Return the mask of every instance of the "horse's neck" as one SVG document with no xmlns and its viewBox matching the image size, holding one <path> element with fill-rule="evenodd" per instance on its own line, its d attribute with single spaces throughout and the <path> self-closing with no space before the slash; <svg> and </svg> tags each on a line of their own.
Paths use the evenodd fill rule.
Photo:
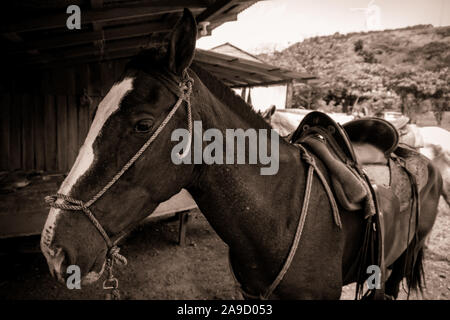
<svg viewBox="0 0 450 320">
<path fill-rule="evenodd" d="M 279 137 L 279 171 L 273 175 L 261 175 L 260 165 L 243 164 L 225 165 L 201 165 L 200 173 L 196 182 L 189 190 L 203 213 L 217 233 L 233 249 L 238 247 L 242 254 L 248 256 L 251 261 L 252 251 L 250 243 L 257 243 L 263 246 L 267 243 L 272 242 L 272 247 L 268 245 L 266 254 L 284 256 L 286 249 L 284 242 L 291 243 L 290 231 L 295 232 L 295 222 L 298 217 L 298 209 L 301 204 L 300 197 L 303 193 L 305 175 L 298 150 Z M 202 120 L 204 130 L 214 127 L 223 132 L 227 129 L 236 128 L 249 129 L 259 125 L 252 124 L 211 95 L 202 95 L 202 111 L 200 116 Z M 267 144 L 271 144 L 271 137 L 269 128 Z M 245 246 L 249 247 L 249 252 L 245 252 Z M 248 159 L 248 150 L 246 150 L 246 159 Z"/>
</svg>

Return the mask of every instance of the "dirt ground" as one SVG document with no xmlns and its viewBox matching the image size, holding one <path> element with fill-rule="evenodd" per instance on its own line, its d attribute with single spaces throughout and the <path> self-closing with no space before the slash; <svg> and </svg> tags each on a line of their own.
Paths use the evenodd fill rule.
<svg viewBox="0 0 450 320">
<path fill-rule="evenodd" d="M 122 252 L 129 260 L 128 266 L 115 269 L 120 282 L 122 299 L 241 299 L 240 295 L 236 288 L 229 270 L 227 259 L 227 247 L 214 232 L 200 212 L 196 211 L 192 213 L 187 233 L 186 247 L 177 246 L 178 223 L 165 221 L 149 222 L 135 230 L 121 247 Z M 100 282 L 80 290 L 70 290 L 58 284 L 50 277 L 44 257 L 40 253 L 14 254 L 1 255 L 0 270 L 0 299 L 104 299 L 104 294 Z M 441 201 L 439 215 L 431 235 L 426 253 L 425 269 L 427 286 L 423 297 L 413 295 L 411 299 L 450 299 L 450 236 L 448 232 L 450 225 L 450 210 L 445 202 Z M 353 299 L 354 286 L 345 286 L 341 299 Z M 28 242 L 32 247 L 37 245 L 37 238 L 31 238 Z M 403 293 L 400 298 L 405 299 L 407 295 Z"/>
<path fill-rule="evenodd" d="M 186 246 L 181 248 L 177 243 L 178 231 L 178 221 L 149 222 L 135 230 L 121 247 L 121 251 L 128 259 L 128 266 L 124 268 L 116 268 L 116 275 L 119 279 L 122 299 L 241 299 L 230 273 L 227 258 L 227 247 L 215 233 L 200 212 L 194 211 L 188 227 Z M 38 251 L 38 237 L 33 237 L 19 242 L 0 242 L 0 253 L 6 248 L 12 253 L 0 255 L 0 299 L 104 299 L 104 293 L 99 282 L 89 287 L 84 287 L 80 290 L 69 290 L 55 282 L 50 276 L 44 257 Z M 434 299 L 445 300 L 450 299 L 450 228 L 450 209 L 441 198 L 438 216 L 430 237 L 425 255 L 426 288 L 422 297 L 412 294 L 411 299 Z M 342 299 L 354 299 L 354 286 L 350 285 L 343 288 Z M 431 112 L 429 114 L 419 118 L 419 125 L 436 125 Z M 450 131 L 450 114 L 445 114 L 443 127 Z M 35 253 L 17 254 L 17 245 L 23 251 L 30 251 Z M 403 291 L 400 298 L 405 299 L 406 295 Z"/>
</svg>

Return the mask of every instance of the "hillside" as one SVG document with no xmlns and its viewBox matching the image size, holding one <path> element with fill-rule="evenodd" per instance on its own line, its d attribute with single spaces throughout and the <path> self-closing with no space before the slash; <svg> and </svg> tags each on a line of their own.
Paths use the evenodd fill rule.
<svg viewBox="0 0 450 320">
<path fill-rule="evenodd" d="M 342 34 L 310 38 L 289 47 L 282 51 L 258 55 L 262 60 L 278 66 L 315 74 L 320 77 L 320 81 L 307 86 L 301 85 L 296 86 L 294 101 L 300 106 L 313 108 L 321 105 L 322 100 L 350 109 L 355 103 L 368 102 L 372 105 L 382 102 L 381 108 L 399 109 L 403 105 L 420 105 L 423 100 L 435 108 L 439 108 L 448 103 L 450 52 L 450 27 L 436 28 L 428 24 L 401 29 L 369 32 Z"/>
</svg>

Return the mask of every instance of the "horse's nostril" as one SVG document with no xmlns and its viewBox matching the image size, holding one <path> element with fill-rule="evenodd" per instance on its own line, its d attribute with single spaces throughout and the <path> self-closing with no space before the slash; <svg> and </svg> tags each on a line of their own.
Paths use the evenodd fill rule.
<svg viewBox="0 0 450 320">
<path fill-rule="evenodd" d="M 53 252 L 55 252 L 53 256 L 47 258 L 51 273 L 55 277 L 61 282 L 64 282 L 64 277 L 66 273 L 67 263 L 67 256 L 65 250 L 62 249 L 64 248 L 59 247 L 55 247 Z"/>
</svg>

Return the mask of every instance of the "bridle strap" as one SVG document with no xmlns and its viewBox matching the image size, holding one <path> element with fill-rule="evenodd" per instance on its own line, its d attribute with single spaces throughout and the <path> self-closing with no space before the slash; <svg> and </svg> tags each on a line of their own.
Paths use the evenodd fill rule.
<svg viewBox="0 0 450 320">
<path fill-rule="evenodd" d="M 185 70 L 182 81 L 178 85 L 179 92 L 175 92 L 170 85 L 171 80 L 165 77 L 156 77 L 164 80 L 170 90 L 179 98 L 168 114 L 150 137 L 128 162 L 114 176 L 108 183 L 87 202 L 82 201 L 60 193 L 45 197 L 45 200 L 51 207 L 65 210 L 82 211 L 85 215 L 97 229 L 105 241 L 108 248 L 106 266 L 108 274 L 108 278 L 103 285 L 104 289 L 113 289 L 113 293 L 114 297 L 118 298 L 118 280 L 112 276 L 112 270 L 114 262 L 124 265 L 128 264 L 126 258 L 120 254 L 117 244 L 124 236 L 123 232 L 119 233 L 114 241 L 110 238 L 105 230 L 89 208 L 112 187 L 121 177 L 139 158 L 155 140 L 170 120 L 181 105 L 183 101 L 186 101 L 187 108 L 189 135 L 189 142 L 183 153 L 178 157 L 183 158 L 189 153 L 190 149 L 192 133 L 192 114 L 190 100 L 190 96 L 192 92 L 193 80 Z M 60 203 L 56 203 L 59 199 L 64 200 Z M 107 283 L 112 284 L 108 287 Z"/>
</svg>

